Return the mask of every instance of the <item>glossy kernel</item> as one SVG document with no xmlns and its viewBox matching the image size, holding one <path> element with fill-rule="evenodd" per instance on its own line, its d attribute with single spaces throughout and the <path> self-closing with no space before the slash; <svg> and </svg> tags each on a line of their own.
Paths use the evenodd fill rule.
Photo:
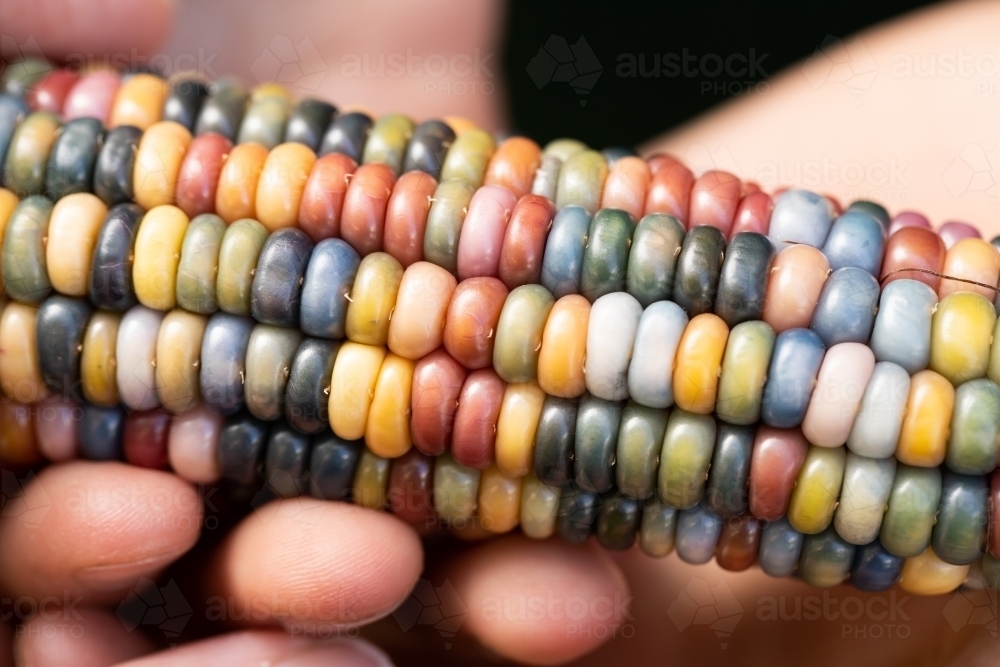
<svg viewBox="0 0 1000 667">
<path fill-rule="evenodd" d="M 189 222 L 188 218 L 180 209 L 173 206 L 159 206 L 146 213 L 139 226 L 134 247 L 134 258 L 133 279 L 135 291 L 140 303 L 150 308 L 164 310 L 172 309 L 176 302 L 176 280 L 182 246 Z"/>
<path fill-rule="evenodd" d="M 347 440 L 357 440 L 365 435 L 369 410 L 381 366 L 386 356 L 386 350 L 379 346 L 364 345 L 353 342 L 347 342 L 342 345 L 335 364 L 332 377 L 329 404 L 330 423 L 335 434 Z"/>
<path fill-rule="evenodd" d="M 346 316 L 346 337 L 354 342 L 369 345 L 386 345 L 389 335 L 390 321 L 404 272 L 398 261 L 385 253 L 377 252 L 364 257 L 359 265 L 352 290 Z"/>
<path fill-rule="evenodd" d="M 939 302 L 932 318 L 930 368 L 943 376 L 957 386 L 968 380 L 986 376 L 994 330 L 997 323 L 997 314 L 992 302 L 981 295 L 970 292 L 952 292 Z"/>
<path fill-rule="evenodd" d="M 136 203 L 148 210 L 161 205 L 174 204 L 179 175 L 184 156 L 192 138 L 190 132 L 182 126 L 172 121 L 162 121 L 153 125 L 144 132 L 136 151 L 133 175 L 133 190 Z"/>
<path fill-rule="evenodd" d="M 895 455 L 899 462 L 915 466 L 929 467 L 941 465 L 945 457 L 949 435 L 951 418 L 955 401 L 955 387 L 945 378 L 932 370 L 925 370 L 912 376 L 906 411 Z"/>
<path fill-rule="evenodd" d="M 387 354 L 380 367 L 372 395 L 365 433 L 365 442 L 373 452 L 386 458 L 396 458 L 406 453 L 412 445 L 409 414 L 410 410 L 410 399 L 414 368 L 414 362 L 394 354 Z"/>
<path fill-rule="evenodd" d="M 710 414 L 715 407 L 717 389 L 721 372 L 723 355 L 730 332 L 722 319 L 712 313 L 704 313 L 691 319 L 679 343 L 673 375 L 674 399 L 678 407 L 696 414 Z"/>
<path fill-rule="evenodd" d="M 592 306 L 582 295 L 567 295 L 557 300 L 551 309 L 543 331 L 537 365 L 539 385 L 547 394 L 560 397 L 571 398 L 582 395 L 586 388 L 584 369 L 589 320 Z"/>
</svg>

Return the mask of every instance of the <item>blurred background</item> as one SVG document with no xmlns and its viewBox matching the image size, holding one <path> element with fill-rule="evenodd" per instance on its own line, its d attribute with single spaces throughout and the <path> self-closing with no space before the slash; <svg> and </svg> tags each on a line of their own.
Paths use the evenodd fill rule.
<svg viewBox="0 0 1000 667">
<path fill-rule="evenodd" d="M 836 42 L 863 29 L 929 3 L 913 0 L 843 0 L 837 3 L 647 2 L 440 0 L 410 3 L 237 0 L 181 0 L 166 50 L 175 61 L 183 54 L 201 55 L 195 62 L 220 74 L 238 74 L 251 81 L 277 78 L 305 93 L 322 92 L 338 104 L 364 105 L 377 112 L 402 111 L 419 118 L 436 114 L 465 114 L 493 129 L 522 133 L 542 143 L 558 137 L 573 136 L 593 146 L 638 145 L 737 95 L 766 95 L 770 78 L 792 64 L 836 46 Z"/>
<path fill-rule="evenodd" d="M 718 3 L 702 2 L 621 3 L 609 12 L 607 2 L 537 2 L 514 0 L 509 6 L 503 43 L 505 72 L 512 126 L 542 141 L 565 135 L 577 137 L 594 146 L 617 144 L 636 145 L 681 124 L 738 94 L 752 95 L 767 92 L 767 79 L 830 44 L 831 40 L 847 37 L 869 26 L 928 3 L 910 0 L 818 2 Z M 532 61 L 552 34 L 563 37 L 572 45 L 582 35 L 605 68 L 591 90 L 582 94 L 565 85 L 541 85 L 532 76 Z"/>
<path fill-rule="evenodd" d="M 845 200 L 874 199 L 894 212 L 911 208 L 925 213 L 936 226 L 953 219 L 977 224 L 987 237 L 1000 233 L 1000 121 L 1000 3 L 990 0 L 935 3 L 895 0 L 818 3 L 774 2 L 623 3 L 456 0 L 329 2 L 322 0 L 179 0 L 157 56 L 160 66 L 195 68 L 210 76 L 234 73 L 253 83 L 279 80 L 303 95 L 319 95 L 346 109 L 360 107 L 373 113 L 404 112 L 418 120 L 457 114 L 499 133 L 522 133 L 542 143 L 558 137 L 578 137 L 593 147 L 634 146 L 646 154 L 663 149 L 683 158 L 696 171 L 722 169 L 771 189 L 796 185 Z"/>
</svg>

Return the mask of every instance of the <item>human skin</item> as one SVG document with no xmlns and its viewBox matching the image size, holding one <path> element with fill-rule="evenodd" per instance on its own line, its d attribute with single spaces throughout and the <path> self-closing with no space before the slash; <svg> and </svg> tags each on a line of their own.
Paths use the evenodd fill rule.
<svg viewBox="0 0 1000 667">
<path fill-rule="evenodd" d="M 757 569 L 729 576 L 715 565 L 688 566 L 673 556 L 657 561 L 634 550 L 611 555 L 593 544 L 573 548 L 553 540 L 534 542 L 514 535 L 486 541 L 472 528 L 463 534 L 469 541 L 426 539 L 394 517 L 342 504 L 299 499 L 261 507 L 223 539 L 212 535 L 193 551 L 202 517 L 211 513 L 194 488 L 171 475 L 114 464 L 72 463 L 49 468 L 25 486 L 30 498 L 51 506 L 38 525 L 8 515 L 0 517 L 0 598 L 80 597 L 79 615 L 36 616 L 14 628 L 0 621 L 0 664 L 32 665 L 107 665 L 135 657 L 134 665 L 208 664 L 384 664 L 385 658 L 368 644 L 353 640 L 319 641 L 318 625 L 363 625 L 362 636 L 405 662 L 461 664 L 486 657 L 534 663 L 748 665 L 819 664 L 996 664 L 1000 651 L 987 630 L 964 617 L 958 596 L 919 598 L 900 593 L 864 594 L 840 587 L 825 594 L 796 581 L 771 579 Z M 644 155 L 667 149 L 697 169 L 724 168 L 771 189 L 796 182 L 766 182 L 766 175 L 819 167 L 820 181 L 796 183 L 840 198 L 873 197 L 894 211 L 909 207 L 926 213 L 935 225 L 954 219 L 972 222 L 988 237 L 1000 232 L 996 206 L 1000 93 L 988 87 L 978 93 L 979 76 L 893 77 L 893 58 L 902 54 L 999 54 L 1000 4 L 967 2 L 930 8 L 846 39 L 861 74 L 874 62 L 876 77 L 869 83 L 842 84 L 816 61 L 769 79 L 767 94 L 739 98 L 643 147 Z M 98 6 L 67 0 L 0 3 L 0 25 L 22 45 L 29 36 L 52 57 L 108 52 L 189 53 L 208 43 L 220 52 L 212 67 L 254 82 L 252 65 L 277 33 L 297 44 L 307 35 L 327 62 L 340 62 L 343 54 L 393 52 L 408 43 L 419 53 L 497 49 L 500 5 L 442 1 L 436 14 L 377 3 L 259 4 L 254 12 L 230 0 L 180 7 L 173 36 L 163 45 L 173 9 L 169 2 L 105 1 Z M 502 90 L 487 98 L 425 94 L 427 81 L 412 77 L 329 77 L 313 94 L 357 102 L 379 113 L 404 110 L 419 119 L 459 113 L 492 130 L 504 126 Z M 156 653 L 157 645 L 126 629 L 114 612 L 139 579 L 178 580 L 198 615 L 180 650 Z M 455 637 L 423 624 L 408 630 L 391 614 L 420 578 L 439 590 L 452 585 L 468 614 Z M 715 631 L 683 605 L 706 588 L 718 599 L 730 592 L 742 616 L 725 631 Z M 260 618 L 229 624 L 204 622 L 204 604 L 214 597 L 264 600 Z M 963 186 L 968 170 L 955 163 L 969 144 L 983 148 L 993 186 Z M 589 611 L 575 619 L 546 607 L 540 618 L 518 614 L 517 602 L 581 599 Z M 79 504 L 80 499 L 128 488 L 123 505 Z M 844 187 L 840 174 L 854 162 L 872 171 L 869 179 Z M 771 612 L 782 598 L 789 614 L 801 603 L 800 617 L 775 621 Z M 896 180 L 885 185 L 880 169 L 895 158 Z M 64 632 L 75 625 L 84 630 L 78 638 Z M 805 613 L 818 604 L 819 619 Z"/>
<path fill-rule="evenodd" d="M 766 92 L 738 97 L 688 123 L 644 144 L 643 154 L 665 151 L 680 157 L 697 171 L 724 169 L 768 189 L 797 186 L 833 195 L 843 203 L 866 198 L 883 203 L 891 213 L 909 209 L 924 212 L 935 228 L 952 219 L 976 225 L 987 239 L 1000 233 L 1000 210 L 997 203 L 1000 162 L 1000 45 L 995 28 L 1000 20 L 1000 5 L 994 2 L 971 1 L 932 6 L 843 39 L 841 46 L 819 52 L 767 81 Z M 831 68 L 832 61 L 846 64 Z"/>
<path fill-rule="evenodd" d="M 415 3 L 388 0 L 337 2 L 302 0 L 293 3 L 237 0 L 211 0 L 207 2 L 179 2 L 175 28 L 163 51 L 175 58 L 184 53 L 200 59 L 218 75 L 235 75 L 250 83 L 266 82 L 275 76 L 299 94 L 334 100 L 342 109 L 363 108 L 378 114 L 401 112 L 419 120 L 449 116 L 464 116 L 489 129 L 500 129 L 507 121 L 500 49 L 504 4 L 487 0 L 431 0 Z M 297 49 L 300 66 L 279 71 L 272 53 L 287 42 Z"/>
</svg>

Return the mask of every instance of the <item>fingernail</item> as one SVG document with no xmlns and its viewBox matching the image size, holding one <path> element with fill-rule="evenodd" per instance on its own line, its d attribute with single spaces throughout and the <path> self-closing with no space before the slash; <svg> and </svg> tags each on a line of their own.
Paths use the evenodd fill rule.
<svg viewBox="0 0 1000 667">
<path fill-rule="evenodd" d="M 335 639 L 326 642 L 320 643 L 284 660 L 276 663 L 275 667 L 327 667 L 332 664 L 341 667 L 392 667 L 393 663 L 383 651 L 363 639 Z"/>
</svg>

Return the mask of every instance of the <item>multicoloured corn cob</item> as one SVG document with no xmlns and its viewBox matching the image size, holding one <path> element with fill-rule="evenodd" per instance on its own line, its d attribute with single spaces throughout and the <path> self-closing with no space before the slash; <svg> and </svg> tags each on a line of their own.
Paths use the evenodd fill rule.
<svg viewBox="0 0 1000 667">
<path fill-rule="evenodd" d="M 172 469 L 191 481 L 266 485 L 274 496 L 308 493 L 393 511 L 411 522 L 476 523 L 492 533 L 522 527 L 528 535 L 583 541 L 593 532 L 608 549 L 639 545 L 648 553 L 744 569 L 757 561 L 774 576 L 795 573 L 821 587 L 850 579 L 866 591 L 901 584 L 912 592 L 944 592 L 961 584 L 974 561 L 995 581 L 1000 546 L 991 499 L 1000 497 L 996 465 L 1000 449 L 1000 348 L 994 349 L 1000 253 L 969 226 L 952 225 L 936 234 L 918 213 L 889 214 L 877 204 L 856 201 L 844 211 L 829 197 L 798 190 L 771 196 L 723 171 L 695 176 L 676 159 L 661 154 L 644 160 L 619 149 L 597 152 L 569 139 L 542 148 L 520 136 L 501 141 L 459 119 L 415 123 L 395 113 L 376 120 L 311 99 L 294 104 L 288 91 L 269 84 L 250 92 L 237 82 L 165 81 L 153 74 L 54 73 L 37 83 L 16 81 L 30 101 L 0 95 L 2 275 L 8 302 L 0 315 L 0 387 L 4 393 L 1 458 L 13 464 L 34 464 L 39 448 L 54 461 L 74 454 Z"/>
</svg>

